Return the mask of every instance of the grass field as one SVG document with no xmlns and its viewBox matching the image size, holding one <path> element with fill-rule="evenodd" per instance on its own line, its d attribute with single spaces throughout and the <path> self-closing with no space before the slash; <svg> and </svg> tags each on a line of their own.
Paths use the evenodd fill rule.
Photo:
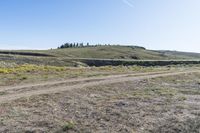
<svg viewBox="0 0 200 133">
<path fill-rule="evenodd" d="M 0 62 L 1 67 L 0 68 L 0 78 L 1 78 L 0 82 L 0 86 L 12 85 L 16 85 L 28 83 L 40 82 L 52 80 L 54 81 L 57 80 L 62 80 L 72 78 L 89 77 L 93 77 L 110 75 L 123 74 L 132 73 L 149 72 L 164 71 L 176 69 L 176 67 L 175 66 L 167 67 L 152 67 L 132 66 L 114 66 L 94 67 L 58 67 L 54 66 L 34 65 L 26 64 L 22 65 L 18 65 L 14 63 L 10 63 Z"/>
<path fill-rule="evenodd" d="M 167 51 L 153 51 L 133 47 L 111 46 L 103 46 L 99 47 L 71 48 L 67 49 L 35 50 L 0 51 L 0 132 L 45 133 L 73 133 L 77 132 L 84 133 L 102 132 L 139 133 L 174 133 L 178 132 L 187 133 L 199 133 L 200 129 L 200 107 L 199 109 L 200 101 L 200 67 L 199 54 L 195 53 L 190 53 Z"/>
<path fill-rule="evenodd" d="M 32 96 L 28 98 L 21 98 L 17 100 L 6 103 L 0 105 L 1 116 L 0 131 L 3 132 L 48 132 L 71 132 L 69 133 L 78 132 L 123 132 L 127 133 L 138 132 L 153 133 L 151 132 L 161 133 L 174 132 L 193 133 L 198 133 L 200 129 L 199 116 L 199 110 L 200 94 L 199 89 L 200 79 L 200 73 L 193 73 L 189 74 L 183 74 L 175 76 L 160 77 L 151 79 L 146 79 L 108 84 L 99 86 L 84 87 L 63 92 L 57 93 Z M 3 92 L 1 95 L 5 95 Z"/>
</svg>

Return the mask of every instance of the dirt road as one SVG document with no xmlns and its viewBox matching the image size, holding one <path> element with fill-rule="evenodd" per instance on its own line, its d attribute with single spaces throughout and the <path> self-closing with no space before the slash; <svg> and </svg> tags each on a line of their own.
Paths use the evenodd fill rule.
<svg viewBox="0 0 200 133">
<path fill-rule="evenodd" d="M 1 88 L 0 89 L 0 103 L 3 103 L 18 99 L 24 97 L 29 97 L 35 95 L 54 93 L 76 89 L 93 86 L 96 86 L 108 84 L 117 83 L 129 81 L 140 80 L 151 78 L 161 77 L 177 75 L 182 74 L 186 74 L 200 72 L 196 70 L 192 70 L 194 71 L 175 71 L 177 72 L 171 71 L 151 72 L 135 74 L 131 74 L 115 75 L 108 76 L 95 78 L 88 78 L 74 79 L 63 81 L 48 82 L 39 84 L 32 84 L 20 86 Z"/>
</svg>

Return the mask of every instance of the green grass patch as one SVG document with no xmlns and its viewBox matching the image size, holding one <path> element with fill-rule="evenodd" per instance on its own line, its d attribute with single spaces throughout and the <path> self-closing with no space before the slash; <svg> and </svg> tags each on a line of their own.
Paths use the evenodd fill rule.
<svg viewBox="0 0 200 133">
<path fill-rule="evenodd" d="M 72 121 L 68 121 L 70 122 L 67 122 L 63 125 L 62 130 L 66 132 L 66 131 L 71 130 L 75 128 L 75 123 Z"/>
</svg>

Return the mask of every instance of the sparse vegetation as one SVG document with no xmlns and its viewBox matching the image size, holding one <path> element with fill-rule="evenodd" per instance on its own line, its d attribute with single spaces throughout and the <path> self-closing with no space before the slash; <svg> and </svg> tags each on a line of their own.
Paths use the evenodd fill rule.
<svg viewBox="0 0 200 133">
<path fill-rule="evenodd" d="M 133 81 L 128 80 L 123 81 L 124 78 L 130 79 L 145 76 L 151 72 L 160 73 L 194 70 L 199 70 L 199 61 L 157 61 L 155 60 L 147 61 L 139 59 L 171 59 L 170 56 L 154 51 L 150 51 L 140 47 L 120 46 L 102 46 L 88 47 L 69 48 L 44 51 L 21 51 L 6 53 L 1 53 L 0 70 L 0 85 L 2 89 L 0 92 L 0 97 L 2 104 L 0 104 L 0 115 L 1 119 L 0 126 L 0 132 L 11 131 L 16 132 L 93 132 L 104 131 L 123 132 L 171 132 L 175 131 L 196 132 L 198 128 L 198 124 L 195 120 L 199 118 L 199 108 L 195 104 L 199 102 L 199 73 L 183 75 L 163 77 L 143 80 L 139 78 Z M 36 53 L 41 53 L 36 56 L 34 54 L 24 55 L 29 52 Z M 3 103 L 7 98 L 15 100 L 9 102 Z M 188 124 L 189 121 L 194 122 L 194 126 Z M 173 59 L 182 59 L 181 55 Z M 42 56 L 43 53 L 50 56 Z M 188 118 L 183 117 L 186 113 Z M 183 129 L 180 126 L 188 127 Z M 112 82 L 116 77 L 116 82 Z M 83 59 L 79 57 L 84 55 Z M 108 78 L 103 80 L 104 76 Z M 93 86 L 86 86 L 89 84 Z M 192 102 L 194 104 L 187 104 Z"/>
<path fill-rule="evenodd" d="M 76 67 L 78 68 L 72 67 L 63 67 L 51 66 L 37 65 L 27 64 L 21 65 L 5 63 L 1 63 L 3 64 L 0 68 L 0 78 L 1 78 L 0 82 L 0 86 L 28 83 L 39 82 L 51 80 L 60 80 L 72 78 L 85 77 L 93 77 L 111 75 L 121 74 L 130 73 L 150 72 L 157 71 L 162 71 L 169 70 L 169 69 L 168 67 L 152 67 L 132 66 L 114 66 L 94 67 Z M 172 69 L 174 69 L 172 66 L 171 70 Z"/>
<path fill-rule="evenodd" d="M 143 47 L 137 46 L 124 46 L 114 45 L 98 46 L 98 45 L 94 47 L 90 45 L 85 45 L 85 47 L 80 46 L 77 48 L 73 48 L 61 49 L 41 50 L 28 50 L 4 51 L 0 51 L 0 53 L 2 57 L 6 55 L 7 58 L 11 56 L 12 55 L 23 57 L 24 56 L 29 56 L 27 57 L 31 59 L 31 55 L 32 57 L 43 58 L 49 58 L 53 59 L 60 58 L 60 59 L 65 58 L 82 58 L 109 59 L 125 59 L 146 60 L 178 60 L 187 59 L 185 60 L 199 59 L 200 55 L 200 54 L 196 53 L 191 53 L 172 51 L 158 51 L 148 50 Z M 41 56 L 36 56 L 39 55 Z"/>
<path fill-rule="evenodd" d="M 2 0 L 0 3 L 0 133 L 200 133 L 200 53 L 196 53 L 192 51 L 200 52 L 200 39 L 199 35 L 200 31 L 200 0 L 79 0 Z M 177 50 L 190 51 L 189 52 L 175 51 Z M 163 50 L 167 48 L 171 50 Z"/>
<path fill-rule="evenodd" d="M 2 122 L 0 124 L 0 131 L 16 131 L 23 132 L 27 131 L 42 132 L 96 132 L 100 131 L 127 132 L 145 132 L 149 133 L 154 132 L 175 132 L 179 131 L 185 133 L 192 132 L 196 133 L 200 130 L 199 125 L 199 107 L 198 105 L 200 101 L 199 97 L 199 93 L 185 93 L 181 90 L 194 90 L 199 91 L 199 83 L 200 73 L 193 73 L 186 76 L 182 75 L 164 77 L 149 79 L 115 83 L 105 85 L 86 87 L 70 90 L 64 92 L 40 95 L 24 98 L 0 105 Z M 10 91 L 1 93 L 3 96 Z M 106 68 L 106 70 L 113 70 L 110 68 Z M 13 118 L 11 122 L 9 118 Z M 74 121 L 70 121 L 71 118 Z"/>
</svg>

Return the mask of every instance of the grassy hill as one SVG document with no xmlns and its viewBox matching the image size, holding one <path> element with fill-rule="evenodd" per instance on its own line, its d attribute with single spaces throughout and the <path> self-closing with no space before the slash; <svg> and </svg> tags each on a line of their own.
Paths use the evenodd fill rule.
<svg viewBox="0 0 200 133">
<path fill-rule="evenodd" d="M 170 59 L 170 57 L 174 58 L 178 58 L 179 60 L 179 58 L 188 59 L 200 59 L 200 53 L 185 52 L 175 51 L 168 51 L 164 50 L 166 51 L 162 50 L 160 51 L 156 51 L 158 52 L 169 57 Z"/>
<path fill-rule="evenodd" d="M 149 50 L 132 46 L 96 46 L 98 47 L 93 47 L 73 48 L 60 49 L 44 50 L 25 50 L 5 51 L 0 50 L 0 54 L 7 55 L 15 55 L 32 56 L 55 57 L 75 58 L 88 58 L 107 59 L 126 59 L 145 60 L 161 60 L 180 59 L 200 59 L 200 55 L 199 53 L 195 53 L 172 51 L 161 51 Z"/>
<path fill-rule="evenodd" d="M 21 50 L 9 51 L 1 50 L 0 53 L 0 60 L 3 61 L 10 62 L 14 62 L 18 64 L 22 64 L 26 63 L 33 64 L 38 64 L 62 66 L 64 65 L 67 66 L 72 66 L 83 65 L 84 61 L 82 60 L 89 60 L 100 59 L 105 60 L 109 59 L 114 60 L 126 60 L 130 61 L 137 60 L 135 61 L 142 60 L 195 60 L 200 59 L 200 54 L 198 53 L 176 52 L 178 51 L 161 51 L 149 50 L 138 47 L 132 46 L 96 46 L 98 47 L 94 47 L 72 48 L 61 49 L 43 50 Z"/>
<path fill-rule="evenodd" d="M 165 57 L 161 54 L 157 52 L 152 51 L 139 48 L 131 47 L 113 46 L 100 46 L 96 47 L 92 47 L 80 48 L 76 48 L 62 49 L 49 51 L 55 55 L 73 58 L 89 58 L 106 59 L 132 59 L 139 60 L 150 59 L 155 60 L 164 59 Z"/>
</svg>

